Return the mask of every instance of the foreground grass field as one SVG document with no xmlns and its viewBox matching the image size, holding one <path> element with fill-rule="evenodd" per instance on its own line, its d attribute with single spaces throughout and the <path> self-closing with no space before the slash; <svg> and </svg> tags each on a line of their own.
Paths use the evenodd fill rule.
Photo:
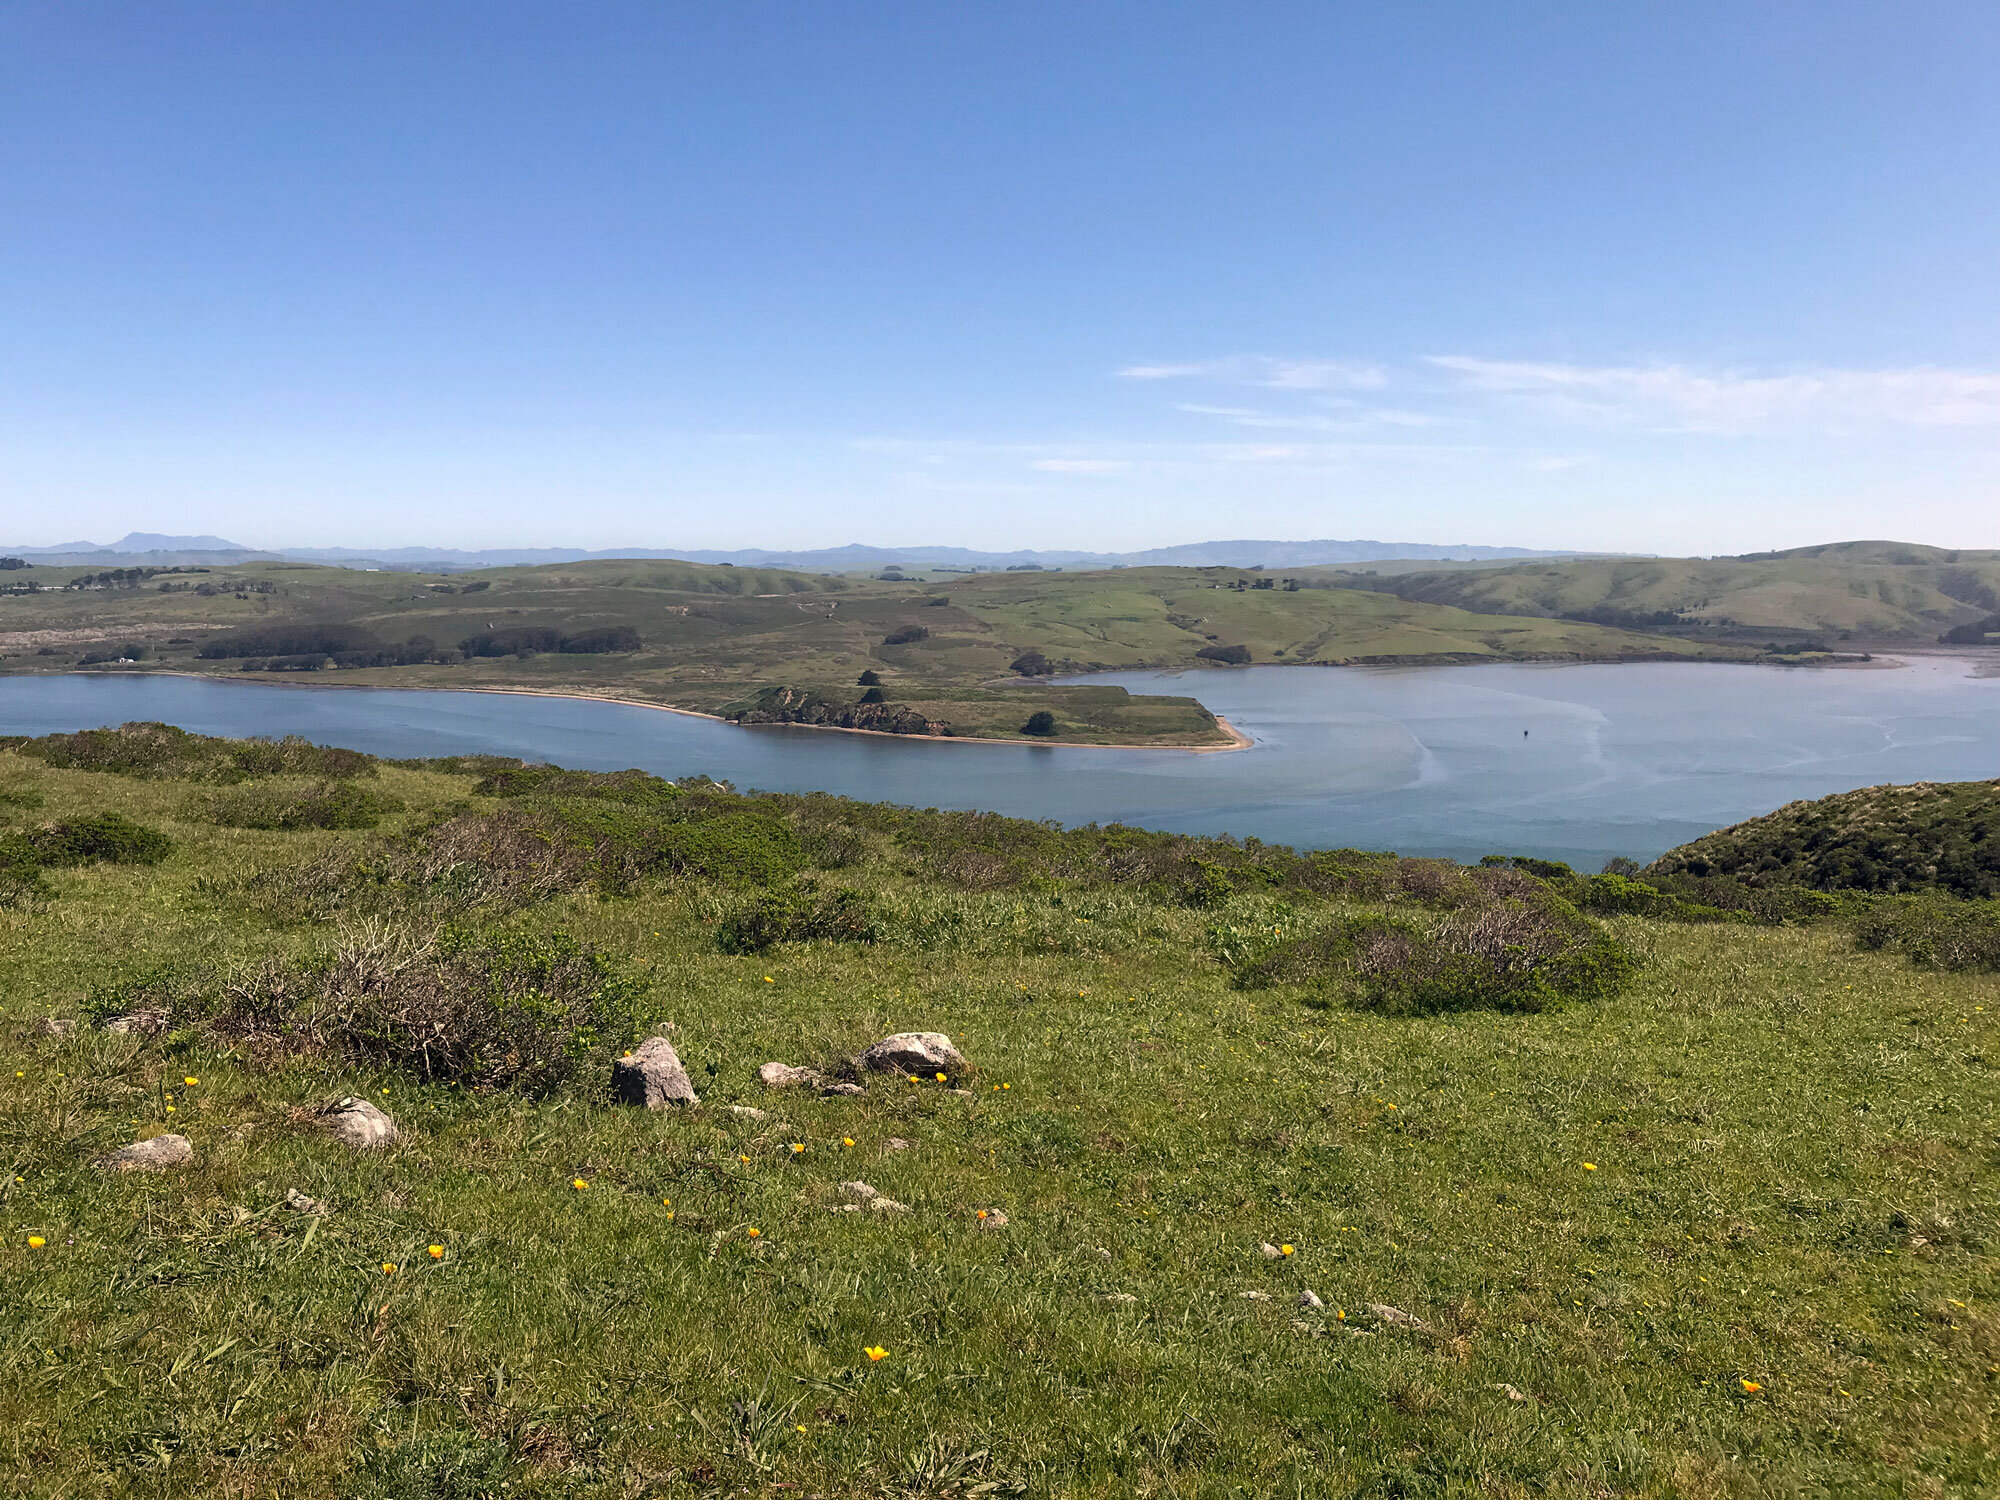
<svg viewBox="0 0 2000 1500">
<path fill-rule="evenodd" d="M 1185 887 L 1023 872 L 1033 831 L 994 820 L 872 821 L 823 799 L 774 803 L 805 838 L 815 889 L 852 889 L 875 915 L 875 939 L 721 952 L 756 883 L 684 870 L 594 881 L 505 906 L 328 896 L 342 850 L 380 862 L 448 817 L 495 820 L 517 805 L 471 774 L 387 766 L 360 781 L 384 818 L 375 832 L 219 827 L 307 783 L 81 771 L 0 752 L 0 810 L 21 833 L 117 811 L 175 840 L 164 862 L 49 868 L 46 895 L 0 911 L 7 1052 L 0 1076 L 0 1257 L 0 1471 L 22 1496 L 1029 1495 L 1077 1496 L 1980 1495 L 2000 1486 L 2000 1283 L 1991 1254 L 2000 1171 L 1994 975 L 1920 973 L 1894 954 L 1858 952 L 1846 927 L 1603 920 L 1639 966 L 1615 998 L 1538 1010 L 1388 1014 L 1311 990 L 1233 985 L 1231 955 L 1363 906 L 1428 912 L 1385 887 L 1347 897 L 1245 878 L 1260 851 L 1177 843 Z M 424 912 L 489 935 L 569 933 L 623 977 L 639 1036 L 668 1026 L 703 1104 L 657 1115 L 608 1103 L 609 1034 L 548 1091 L 459 1088 L 343 1053 L 176 1024 L 161 1038 L 110 1034 L 91 1021 L 141 1002 L 352 952 Z M 768 1059 L 830 1067 L 888 1031 L 949 1032 L 976 1070 L 946 1082 L 872 1078 L 856 1097 L 764 1091 L 755 1070 Z M 390 1149 L 357 1155 L 329 1139 L 310 1112 L 350 1091 L 376 1099 L 404 1129 Z M 110 1148 L 171 1129 L 198 1153 L 181 1173 L 108 1175 L 90 1164 Z M 907 1213 L 835 1212 L 854 1178 L 909 1206 Z M 1395 889 L 1429 892 L 1450 873 L 1413 864 Z M 324 1202 L 324 1216 L 286 1208 L 290 1189 Z M 548 802 L 576 822 L 597 803 Z"/>
</svg>

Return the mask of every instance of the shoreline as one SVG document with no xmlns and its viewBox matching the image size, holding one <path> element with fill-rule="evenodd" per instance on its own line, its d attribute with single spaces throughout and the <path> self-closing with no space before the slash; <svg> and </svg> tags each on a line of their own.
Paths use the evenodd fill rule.
<svg viewBox="0 0 2000 1500">
<path fill-rule="evenodd" d="M 1188 754 L 1227 753 L 1254 748 L 1256 742 L 1218 714 L 1213 718 L 1230 743 L 1213 745 L 1136 744 L 966 736 L 912 735 L 842 726 L 783 723 L 746 725 L 722 716 L 650 701 L 593 693 L 526 687 L 422 686 L 246 680 L 246 674 L 215 674 L 164 669 L 152 671 L 7 673 L 0 676 L 99 677 L 174 677 L 198 681 L 227 682 L 250 687 L 304 690 L 427 692 L 524 696 L 607 703 L 703 719 L 738 729 L 804 730 L 862 735 L 908 743 L 974 745 L 1126 751 L 1165 751 Z"/>
</svg>

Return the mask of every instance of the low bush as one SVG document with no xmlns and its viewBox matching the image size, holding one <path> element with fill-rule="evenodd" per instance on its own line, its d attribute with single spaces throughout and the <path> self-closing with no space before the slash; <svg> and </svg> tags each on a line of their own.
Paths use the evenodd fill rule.
<svg viewBox="0 0 2000 1500">
<path fill-rule="evenodd" d="M 1238 665 L 1251 663 L 1252 655 L 1248 647 L 1238 644 L 1230 645 L 1214 645 L 1201 648 L 1194 653 L 1197 658 L 1222 664 Z"/>
<path fill-rule="evenodd" d="M 883 644 L 888 646 L 911 644 L 928 639 L 930 635 L 929 629 L 921 625 L 912 624 L 894 628 L 883 637 Z"/>
<path fill-rule="evenodd" d="M 1417 1014 L 1479 1009 L 1532 1012 L 1566 1003 L 1603 999 L 1620 991 L 1637 964 L 1624 945 L 1559 899 L 1545 895 L 1535 899 L 1512 898 L 1423 918 L 1384 914 L 1343 916 L 1294 938 L 1282 938 L 1232 964 L 1236 982 L 1246 987 L 1293 986 L 1316 992 L 1324 999 L 1390 1013 Z"/>
<path fill-rule="evenodd" d="M 330 1052 L 444 1082 L 541 1094 L 571 1078 L 591 1054 L 621 1044 L 634 1034 L 640 986 L 565 933 L 477 935 L 376 923 L 347 934 L 332 959 L 319 967 L 270 965 L 225 981 L 204 1024 L 222 1037 L 283 1050 Z"/>
<path fill-rule="evenodd" d="M 351 782 L 321 781 L 307 784 L 266 782 L 243 785 L 212 795 L 206 808 L 211 821 L 221 826 L 266 830 L 339 829 L 366 829 L 375 827 L 384 815 L 402 810 L 403 804 L 395 798 Z"/>
<path fill-rule="evenodd" d="M 567 634 L 553 627 L 517 626 L 484 631 L 468 637 L 458 644 L 465 657 L 529 656 L 544 653 L 597 654 L 630 652 L 639 649 L 644 642 L 631 626 L 602 627 Z"/>
<path fill-rule="evenodd" d="M 781 943 L 822 942 L 873 942 L 880 936 L 870 902 L 861 892 L 842 888 L 824 888 L 804 878 L 791 886 L 762 892 L 725 917 L 718 931 L 717 944 L 721 952 L 733 954 L 761 953 Z"/>
<path fill-rule="evenodd" d="M 1916 968 L 1931 970 L 2000 972 L 2000 901 L 1967 902 L 1934 895 L 1894 899 L 1877 905 L 1857 923 L 1857 944 L 1864 949 L 1901 951 Z"/>
<path fill-rule="evenodd" d="M 35 861 L 44 867 L 69 866 L 95 862 L 148 865 L 160 863 L 174 848 L 173 840 L 159 831 L 140 825 L 116 811 L 53 823 L 27 833 L 9 836 L 22 839 L 32 852 Z"/>
</svg>

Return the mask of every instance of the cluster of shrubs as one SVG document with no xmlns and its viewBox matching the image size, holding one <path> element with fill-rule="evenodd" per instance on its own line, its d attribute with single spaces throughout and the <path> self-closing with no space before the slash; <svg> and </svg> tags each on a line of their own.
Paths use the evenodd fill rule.
<svg viewBox="0 0 2000 1500">
<path fill-rule="evenodd" d="M 490 630 L 469 636 L 458 644 L 465 658 L 517 656 L 524 657 L 547 653 L 586 654 L 626 653 L 640 649 L 644 641 L 630 626 L 611 626 L 566 633 L 552 627 L 520 626 Z"/>
<path fill-rule="evenodd" d="M 317 745 L 295 736 L 282 739 L 229 739 L 192 734 L 173 725 L 137 720 L 121 726 L 31 738 L 16 736 L 0 737 L 0 747 L 36 758 L 55 768 L 104 772 L 148 779 L 172 779 L 229 784 L 260 776 L 287 775 L 343 780 L 377 775 L 375 758 L 354 750 Z"/>
<path fill-rule="evenodd" d="M 97 863 L 153 865 L 170 855 L 175 844 L 167 835 L 137 823 L 114 811 L 44 825 L 30 830 L 9 830 L 0 834 L 0 908 L 46 897 L 53 891 L 42 874 L 47 869 Z"/>
<path fill-rule="evenodd" d="M 1227 665 L 1242 665 L 1251 663 L 1252 653 L 1248 647 L 1238 644 L 1206 646 L 1196 651 L 1195 656 L 1199 659 Z"/>
<path fill-rule="evenodd" d="M 1933 970 L 2000 972 L 2000 901 L 1962 901 L 1931 893 L 1920 896 L 1895 898 L 1874 904 L 1857 923 L 1857 943 L 1864 949 L 1902 952 L 1918 968 Z"/>
<path fill-rule="evenodd" d="M 402 810 L 403 804 L 395 798 L 354 781 L 317 781 L 304 784 L 282 781 L 261 781 L 222 790 L 209 797 L 206 810 L 211 820 L 221 826 L 263 830 L 344 829 L 373 829 L 385 815 Z"/>
</svg>

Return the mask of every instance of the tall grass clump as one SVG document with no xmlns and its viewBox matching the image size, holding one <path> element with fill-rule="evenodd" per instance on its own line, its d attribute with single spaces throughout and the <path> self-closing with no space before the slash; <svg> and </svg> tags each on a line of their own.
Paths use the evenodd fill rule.
<svg viewBox="0 0 2000 1500">
<path fill-rule="evenodd" d="M 245 784 L 217 792 L 210 797 L 205 808 L 210 820 L 221 826 L 265 830 L 340 829 L 368 829 L 377 826 L 383 816 L 401 810 L 403 804 L 396 798 L 349 781 L 321 781 L 304 784 L 276 780 Z"/>
<path fill-rule="evenodd" d="M 809 879 L 802 879 L 789 886 L 760 892 L 725 916 L 717 932 L 717 947 L 725 954 L 763 953 L 782 943 L 821 942 L 874 942 L 879 935 L 877 921 L 870 902 L 863 893 L 846 888 L 824 888 Z"/>
</svg>

